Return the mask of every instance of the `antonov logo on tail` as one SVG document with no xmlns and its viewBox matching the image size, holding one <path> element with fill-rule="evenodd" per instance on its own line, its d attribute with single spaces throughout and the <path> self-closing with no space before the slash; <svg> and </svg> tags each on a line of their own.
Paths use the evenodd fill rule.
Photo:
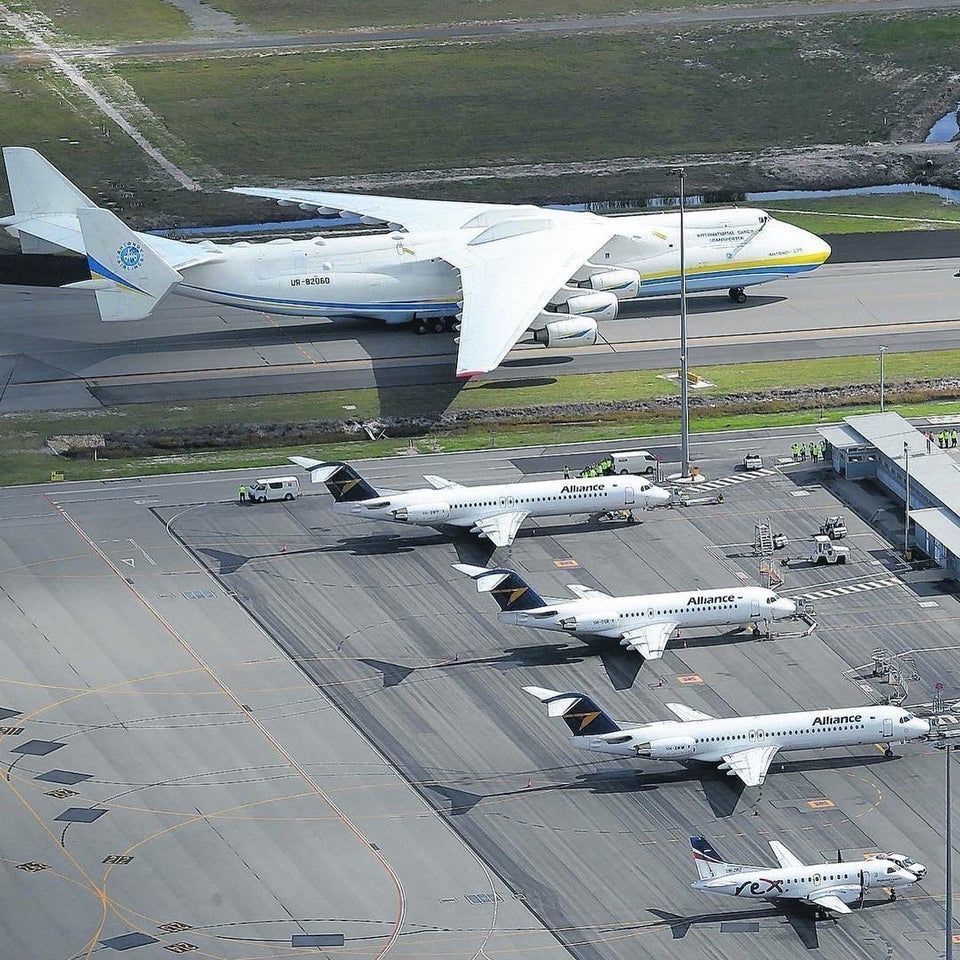
<svg viewBox="0 0 960 960">
<path fill-rule="evenodd" d="M 133 242 L 126 242 L 120 246 L 117 252 L 117 260 L 121 267 L 125 269 L 136 269 L 143 263 L 143 252 L 141 247 L 137 244 Z"/>
</svg>

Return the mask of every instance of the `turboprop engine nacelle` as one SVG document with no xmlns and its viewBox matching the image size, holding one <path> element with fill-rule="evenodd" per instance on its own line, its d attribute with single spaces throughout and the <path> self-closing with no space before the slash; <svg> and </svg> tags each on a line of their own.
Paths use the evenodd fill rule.
<svg viewBox="0 0 960 960">
<path fill-rule="evenodd" d="M 666 738 L 636 744 L 634 748 L 638 757 L 661 760 L 682 759 L 692 757 L 696 751 L 696 747 L 694 739 L 690 737 L 677 737 L 673 738 Z"/>
<path fill-rule="evenodd" d="M 549 322 L 534 332 L 534 341 L 548 347 L 561 346 L 592 346 L 597 342 L 598 328 L 597 321 L 591 317 L 577 316 L 571 316 L 567 318 Z"/>
<path fill-rule="evenodd" d="M 426 503 L 399 508 L 393 511 L 394 517 L 399 521 L 412 523 L 433 524 L 445 522 L 450 517 L 450 508 L 448 504 L 440 503 Z"/>
<path fill-rule="evenodd" d="M 606 291 L 611 292 L 620 300 L 634 299 L 638 297 L 641 285 L 641 275 L 635 270 L 623 268 L 594 274 L 581 285 L 595 291 Z"/>
<path fill-rule="evenodd" d="M 619 301 L 616 294 L 604 291 L 575 294 L 556 307 L 557 311 L 581 317 L 588 317 L 600 321 L 614 320 L 618 314 Z"/>
</svg>

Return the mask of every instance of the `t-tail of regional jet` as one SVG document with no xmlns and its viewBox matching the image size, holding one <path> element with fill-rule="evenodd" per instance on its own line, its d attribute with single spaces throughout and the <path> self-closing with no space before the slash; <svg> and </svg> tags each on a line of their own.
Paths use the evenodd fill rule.
<svg viewBox="0 0 960 960">
<path fill-rule="evenodd" d="M 455 563 L 453 568 L 471 577 L 476 583 L 479 592 L 488 592 L 494 597 L 503 612 L 540 609 L 546 607 L 547 603 L 534 588 L 525 582 L 521 576 L 514 571 L 504 568 L 487 568 Z"/>
<path fill-rule="evenodd" d="M 368 500 L 375 500 L 383 494 L 377 490 L 350 465 L 342 462 L 326 462 L 304 457 L 289 457 L 291 461 L 310 472 L 312 483 L 323 482 L 337 503 L 357 503 Z"/>
<path fill-rule="evenodd" d="M 574 737 L 596 737 L 619 732 L 622 728 L 591 698 L 578 692 L 562 692 L 531 686 L 522 688 L 546 704 L 549 717 L 562 717 Z"/>
</svg>

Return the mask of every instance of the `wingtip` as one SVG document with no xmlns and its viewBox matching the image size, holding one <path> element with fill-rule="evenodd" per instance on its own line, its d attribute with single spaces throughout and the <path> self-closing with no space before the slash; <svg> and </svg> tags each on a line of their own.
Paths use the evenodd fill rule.
<svg viewBox="0 0 960 960">
<path fill-rule="evenodd" d="M 542 688 L 535 686 L 524 686 L 522 689 L 529 694 L 535 697 L 542 702 L 553 698 L 560 695 L 559 691 L 552 690 L 547 688 Z"/>
</svg>

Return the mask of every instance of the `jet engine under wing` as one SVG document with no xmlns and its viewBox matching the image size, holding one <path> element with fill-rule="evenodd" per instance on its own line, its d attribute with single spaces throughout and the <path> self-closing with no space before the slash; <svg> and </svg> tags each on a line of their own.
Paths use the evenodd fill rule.
<svg viewBox="0 0 960 960">
<path fill-rule="evenodd" d="M 802 899 L 813 906 L 839 914 L 849 914 L 852 912 L 850 907 L 837 896 L 826 891 L 821 895 L 813 894 Z"/>
<path fill-rule="evenodd" d="M 614 225 L 602 219 L 581 215 L 574 218 L 552 218 L 543 210 L 543 216 L 502 221 L 492 226 L 468 242 L 437 253 L 460 271 L 462 294 L 461 329 L 457 363 L 457 377 L 468 377 L 495 369 L 520 337 L 538 317 L 550 299 L 580 267 L 616 234 Z"/>
<path fill-rule="evenodd" d="M 620 642 L 624 647 L 637 653 L 649 660 L 661 658 L 668 640 L 679 625 L 677 622 L 661 622 L 641 628 L 626 631 Z"/>
<path fill-rule="evenodd" d="M 405 227 L 409 230 L 457 230 L 478 214 L 500 207 L 494 205 L 474 202 L 442 201 L 303 190 L 242 187 L 230 188 L 230 192 L 276 200 L 289 205 L 295 204 L 307 209 L 313 208 L 322 213 L 336 214 L 342 211 L 368 218 L 373 221 Z M 526 208 L 514 207 L 521 212 Z"/>
<path fill-rule="evenodd" d="M 528 515 L 526 511 L 505 513 L 477 520 L 473 529 L 489 539 L 497 547 L 511 546 L 521 524 Z"/>
<path fill-rule="evenodd" d="M 725 755 L 719 769 L 726 769 L 729 775 L 736 775 L 748 786 L 754 787 L 762 785 L 771 762 L 779 747 L 775 745 L 764 747 L 759 747 Z"/>
</svg>

